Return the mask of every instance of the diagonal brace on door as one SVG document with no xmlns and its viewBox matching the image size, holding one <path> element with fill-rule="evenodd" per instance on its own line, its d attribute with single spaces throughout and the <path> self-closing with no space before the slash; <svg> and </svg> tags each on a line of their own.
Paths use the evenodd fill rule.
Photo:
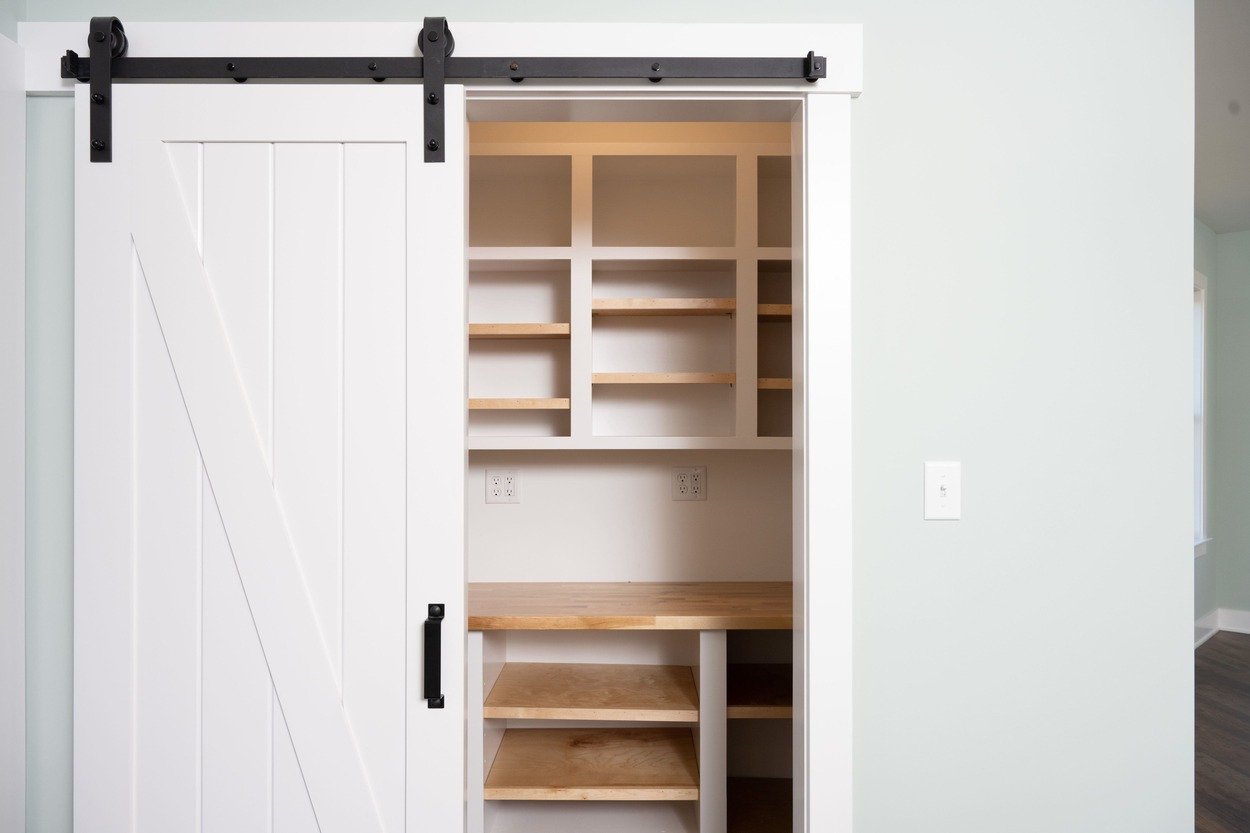
<svg viewBox="0 0 1250 833">
<path fill-rule="evenodd" d="M 245 83 L 251 80 L 349 82 L 422 82 L 425 162 L 444 162 L 445 154 L 444 86 L 447 81 L 508 80 L 518 83 L 533 79 L 649 81 L 656 84 L 666 79 L 702 80 L 803 81 L 814 83 L 827 76 L 827 60 L 811 51 L 799 57 L 453 57 L 455 41 L 445 17 L 426 17 L 418 41 L 424 57 L 214 57 L 192 58 L 127 57 L 128 40 L 118 18 L 93 17 L 89 34 L 89 62 L 70 49 L 61 59 L 61 77 L 90 83 L 93 103 L 91 125 L 91 162 L 111 162 L 111 85 L 116 82 L 188 81 Z"/>
<path fill-rule="evenodd" d="M 170 166 L 165 148 L 157 142 L 139 152 L 136 182 L 134 248 L 212 493 L 217 506 L 278 702 L 287 725 L 319 830 L 323 833 L 382 833 L 383 827 L 361 751 L 340 696 L 336 676 L 278 496 L 273 487 L 263 445 L 234 354 Z"/>
</svg>

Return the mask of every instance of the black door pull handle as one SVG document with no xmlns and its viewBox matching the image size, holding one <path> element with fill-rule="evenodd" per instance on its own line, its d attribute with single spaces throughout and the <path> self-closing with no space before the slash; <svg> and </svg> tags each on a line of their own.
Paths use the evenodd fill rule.
<svg viewBox="0 0 1250 833">
<path fill-rule="evenodd" d="M 428 617 L 424 623 L 424 654 L 423 699 L 427 700 L 427 706 L 431 709 L 443 709 L 445 704 L 441 686 L 441 625 L 444 618 L 445 608 L 443 604 L 429 604 L 428 609 Z"/>
</svg>

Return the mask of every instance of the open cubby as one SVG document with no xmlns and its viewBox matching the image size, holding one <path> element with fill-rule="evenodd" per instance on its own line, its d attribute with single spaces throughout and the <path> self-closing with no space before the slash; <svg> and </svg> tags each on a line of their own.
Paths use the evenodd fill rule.
<svg viewBox="0 0 1250 833">
<path fill-rule="evenodd" d="M 663 437 L 672 436 L 703 437 L 728 437 L 734 434 L 734 390 L 729 384 L 595 384 L 592 429 L 594 436 L 619 437 Z"/>
<path fill-rule="evenodd" d="M 593 163 L 593 241 L 595 246 L 732 246 L 735 242 L 736 169 L 734 156 L 605 156 L 595 156 Z"/>
<path fill-rule="evenodd" d="M 792 435 L 793 364 L 792 351 L 792 269 L 790 260 L 761 260 L 758 265 L 757 387 L 757 434 L 762 437 L 787 437 Z"/>
<path fill-rule="evenodd" d="M 758 161 L 758 212 L 757 217 L 758 233 L 758 244 L 763 247 L 791 247 L 791 158 L 787 156 L 759 156 Z"/>
<path fill-rule="evenodd" d="M 570 403 L 569 298 L 569 263 L 565 261 L 473 261 L 470 265 L 468 300 L 468 428 L 471 436 L 568 436 Z"/>
<path fill-rule="evenodd" d="M 471 156 L 469 168 L 470 191 L 469 198 L 469 238 L 471 246 L 568 246 L 571 240 L 571 159 L 567 156 L 522 155 L 496 156 Z"/>
</svg>

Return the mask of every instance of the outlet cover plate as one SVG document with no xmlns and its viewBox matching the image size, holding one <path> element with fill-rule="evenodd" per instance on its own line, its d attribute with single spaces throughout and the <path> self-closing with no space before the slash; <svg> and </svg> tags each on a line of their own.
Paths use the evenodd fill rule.
<svg viewBox="0 0 1250 833">
<path fill-rule="evenodd" d="M 490 504 L 519 504 L 521 500 L 521 482 L 519 470 L 509 469 L 487 469 L 485 473 L 485 503 Z"/>
<path fill-rule="evenodd" d="M 707 501 L 708 483 L 706 466 L 698 467 L 677 467 L 673 468 L 672 501 Z"/>
<path fill-rule="evenodd" d="M 960 520 L 962 509 L 962 468 L 960 462 L 949 462 L 931 461 L 925 463 L 924 490 L 924 520 Z"/>
</svg>

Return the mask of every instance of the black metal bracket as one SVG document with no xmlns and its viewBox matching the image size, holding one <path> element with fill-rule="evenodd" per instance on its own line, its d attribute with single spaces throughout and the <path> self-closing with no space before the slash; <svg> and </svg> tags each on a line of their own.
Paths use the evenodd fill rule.
<svg viewBox="0 0 1250 833">
<path fill-rule="evenodd" d="M 127 42 L 123 26 L 117 17 L 96 17 L 91 19 L 89 28 L 90 94 L 92 104 L 90 112 L 90 149 L 92 162 L 112 162 L 112 59 L 125 55 Z"/>
<path fill-rule="evenodd" d="M 444 17 L 426 17 L 424 23 L 419 44 L 423 52 L 424 134 L 425 143 L 424 162 L 445 162 L 445 108 L 443 102 L 445 90 L 445 62 L 455 47 Z"/>
<path fill-rule="evenodd" d="M 423 57 L 274 57 L 138 58 L 126 56 L 128 44 L 121 22 L 115 17 L 92 18 L 89 31 L 89 61 L 84 61 L 71 49 L 61 60 L 61 77 L 91 84 L 92 106 L 91 119 L 91 162 L 111 162 L 112 85 L 117 82 L 310 81 L 337 82 L 423 82 L 424 161 L 445 161 L 445 85 L 447 81 L 508 80 L 517 83 L 530 79 L 661 81 L 668 79 L 698 80 L 815 81 L 826 77 L 826 59 L 811 52 L 800 58 L 741 57 L 725 58 L 659 57 L 452 57 L 455 41 L 444 17 L 426 17 L 418 41 Z"/>
<path fill-rule="evenodd" d="M 424 623 L 423 654 L 423 696 L 429 709 L 442 709 L 446 705 L 441 685 L 441 625 L 445 615 L 445 606 L 441 604 L 429 604 L 428 609 L 428 617 Z"/>
</svg>

